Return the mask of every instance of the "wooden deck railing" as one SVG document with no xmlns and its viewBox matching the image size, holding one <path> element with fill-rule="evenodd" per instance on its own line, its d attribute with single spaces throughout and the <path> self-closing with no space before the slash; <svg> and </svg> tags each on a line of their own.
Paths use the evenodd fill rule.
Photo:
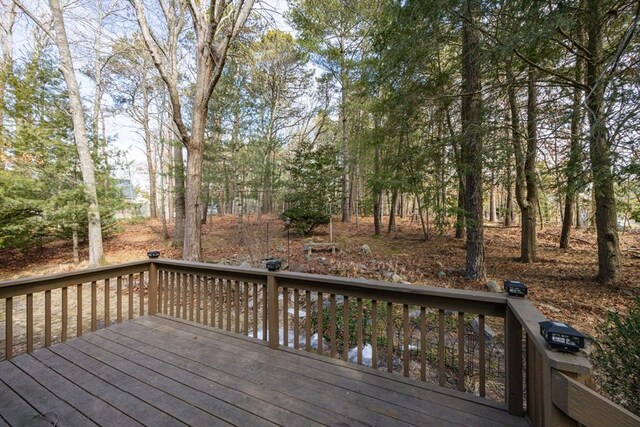
<svg viewBox="0 0 640 427">
<path fill-rule="evenodd" d="M 407 285 L 376 281 L 266 270 L 159 259 L 58 275 L 0 283 L 0 303 L 5 302 L 5 358 L 75 336 L 89 329 L 82 321 L 87 314 L 91 331 L 141 315 L 161 313 L 263 340 L 273 349 L 301 349 L 363 365 L 474 394 L 490 405 L 501 405 L 512 414 L 527 415 L 535 426 L 595 424 L 599 418 L 583 415 L 600 411 L 613 420 L 622 420 L 629 425 L 638 425 L 639 419 L 586 387 L 590 380 L 591 366 L 585 357 L 548 351 L 538 332 L 538 322 L 545 319 L 529 301 L 497 294 Z M 43 322 L 34 322 L 34 295 L 44 294 Z M 52 313 L 52 292 L 59 292 L 58 312 Z M 16 318 L 24 318 L 25 339 L 19 332 Z M 75 309 L 69 307 L 70 292 L 75 293 Z M 91 288 L 90 299 L 82 291 L 87 285 Z M 75 316 L 75 328 L 69 326 Z"/>
</svg>

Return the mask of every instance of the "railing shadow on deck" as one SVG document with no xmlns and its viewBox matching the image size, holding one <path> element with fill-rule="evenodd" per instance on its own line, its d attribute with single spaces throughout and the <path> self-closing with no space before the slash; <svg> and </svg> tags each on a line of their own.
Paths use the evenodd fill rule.
<svg viewBox="0 0 640 427">
<path fill-rule="evenodd" d="M 590 389 L 591 364 L 584 356 L 549 351 L 538 332 L 538 322 L 546 318 L 528 301 L 499 294 L 390 283 L 377 281 L 257 269 L 162 259 L 154 259 L 100 268 L 0 283 L 0 310 L 4 304 L 3 352 L 0 360 L 39 348 L 142 315 L 161 313 L 263 340 L 273 349 L 289 347 L 344 360 L 465 393 L 475 401 L 504 408 L 511 414 L 528 417 L 534 426 L 576 425 L 599 425 L 601 421 L 615 420 L 615 425 L 640 425 L 640 419 Z"/>
</svg>

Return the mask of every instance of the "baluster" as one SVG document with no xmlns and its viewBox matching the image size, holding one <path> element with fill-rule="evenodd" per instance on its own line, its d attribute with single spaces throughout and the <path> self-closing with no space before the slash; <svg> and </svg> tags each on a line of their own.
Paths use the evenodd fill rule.
<svg viewBox="0 0 640 427">
<path fill-rule="evenodd" d="M 208 309 L 209 305 L 208 298 L 209 300 L 208 281 L 208 277 L 201 277 L 200 279 L 202 283 L 202 299 L 203 313 L 202 318 L 203 316 L 203 324 L 208 326 L 208 320 L 209 316 Z"/>
<path fill-rule="evenodd" d="M 231 288 L 231 280 L 226 279 L 225 281 L 225 292 L 226 314 L 226 321 L 225 328 L 227 331 L 231 331 L 231 309 L 232 305 Z M 263 335 L 266 333 L 263 329 Z M 264 293 L 263 295 L 263 302 L 264 300 Z M 266 317 L 266 312 L 265 315 Z"/>
<path fill-rule="evenodd" d="M 161 271 L 157 271 L 157 287 L 156 308 L 155 306 L 156 313 L 160 313 L 162 311 L 163 289 L 164 284 L 163 281 L 163 276 Z"/>
<path fill-rule="evenodd" d="M 318 342 L 317 353 L 323 356 L 324 352 L 324 338 L 323 340 L 324 328 L 323 322 L 324 320 L 323 315 L 324 311 L 323 296 L 322 292 L 317 292 L 317 323 L 318 327 L 317 330 L 318 338 Z"/>
<path fill-rule="evenodd" d="M 182 278 L 182 319 L 187 320 L 188 314 L 188 300 L 187 296 L 188 292 L 188 276 L 184 274 L 181 274 Z"/>
<path fill-rule="evenodd" d="M 240 333 L 240 319 L 241 315 L 240 310 L 241 305 L 240 304 L 240 282 L 236 280 L 234 283 L 235 287 L 234 290 L 235 312 L 235 317 L 234 322 L 235 320 L 234 329 L 235 333 Z"/>
<path fill-rule="evenodd" d="M 393 307 L 391 302 L 387 302 L 387 320 L 386 324 L 387 346 L 387 371 L 392 374 L 393 370 L 393 329 L 392 331 L 393 323 L 393 315 L 392 311 Z"/>
<path fill-rule="evenodd" d="M 336 341 L 336 295 L 332 293 L 330 296 L 330 357 L 336 357 L 337 350 Z"/>
<path fill-rule="evenodd" d="M 177 318 L 181 318 L 182 314 L 182 305 L 184 304 L 182 296 L 182 274 L 178 273 L 176 273 L 176 316 Z"/>
<path fill-rule="evenodd" d="M 438 314 L 439 322 L 439 344 L 438 353 L 439 363 L 438 367 L 439 377 L 439 385 L 444 387 L 445 383 L 445 344 L 444 340 L 445 334 L 444 310 L 440 309 Z"/>
<path fill-rule="evenodd" d="M 363 304 L 361 298 L 357 298 L 357 364 L 362 365 L 362 361 L 363 357 L 362 355 L 363 341 Z"/>
<path fill-rule="evenodd" d="M 134 275 L 130 274 L 128 278 L 128 318 L 130 321 L 133 317 L 133 308 L 134 304 L 133 299 L 134 290 L 133 289 Z"/>
<path fill-rule="evenodd" d="M 249 297 L 249 283 L 245 282 L 243 282 L 243 302 L 244 308 L 243 306 L 244 313 L 243 311 L 244 317 L 244 335 L 247 336 L 249 335 L 249 307 L 248 303 Z"/>
<path fill-rule="evenodd" d="M 11 359 L 13 356 L 13 297 L 9 297 L 5 299 L 5 356 L 7 360 Z"/>
<path fill-rule="evenodd" d="M 173 317 L 175 313 L 175 273 L 171 271 L 170 276 L 170 302 L 169 315 Z"/>
<path fill-rule="evenodd" d="M 268 319 L 268 304 L 267 297 L 268 299 L 267 292 L 267 284 L 263 284 L 262 287 L 262 297 L 263 311 L 263 315 L 262 319 L 263 323 L 262 327 L 263 331 L 263 341 L 267 341 Z"/>
<path fill-rule="evenodd" d="M 421 306 L 420 313 L 420 338 L 421 374 L 421 381 L 426 381 L 426 357 L 427 353 L 426 346 L 426 308 Z"/>
<path fill-rule="evenodd" d="M 465 328 L 464 319 L 464 312 L 458 312 L 458 381 L 457 388 L 461 391 L 465 391 L 465 379 L 464 370 L 465 366 L 464 361 L 464 345 L 465 337 L 464 326 Z"/>
<path fill-rule="evenodd" d="M 51 290 L 46 290 L 45 293 L 45 347 L 49 347 L 51 344 Z"/>
<path fill-rule="evenodd" d="M 305 292 L 305 304 L 306 308 L 305 327 L 305 351 L 311 351 L 311 320 L 312 316 L 311 303 L 311 291 L 307 290 Z"/>
<path fill-rule="evenodd" d="M 377 300 L 372 300 L 371 322 L 372 326 L 371 338 L 372 344 L 372 368 L 377 369 Z"/>
<path fill-rule="evenodd" d="M 342 354 L 343 360 L 348 361 L 349 343 L 349 319 L 350 315 L 349 308 L 349 297 L 345 295 L 343 303 L 343 356 Z"/>
<path fill-rule="evenodd" d="M 108 278 L 104 280 L 104 313 L 105 311 L 104 318 L 104 327 L 108 327 L 110 324 L 110 278 L 109 280 Z"/>
<path fill-rule="evenodd" d="M 83 284 L 79 284 L 75 286 L 77 290 L 76 294 L 77 316 L 77 325 L 76 336 L 78 337 L 82 336 L 83 330 L 83 305 L 82 290 Z"/>
<path fill-rule="evenodd" d="M 486 366 L 485 353 L 486 349 L 485 344 L 485 316 L 481 314 L 479 317 L 479 326 L 478 328 L 479 342 L 479 391 L 480 397 L 485 397 L 486 389 Z"/>
<path fill-rule="evenodd" d="M 299 350 L 299 290 L 294 288 L 294 316 L 293 320 L 294 336 L 294 348 Z"/>
<path fill-rule="evenodd" d="M 409 369 L 410 355 L 411 357 L 409 346 L 409 308 L 407 304 L 403 304 L 403 349 L 402 353 L 403 359 L 403 375 L 407 378 L 409 375 Z"/>
<path fill-rule="evenodd" d="M 215 323 L 216 315 L 215 317 L 216 309 L 216 280 L 214 277 L 207 278 L 209 283 L 210 301 L 210 325 L 215 328 Z"/>
<path fill-rule="evenodd" d="M 117 323 L 122 323 L 122 277 L 118 276 L 116 280 L 117 291 L 117 296 L 116 300 L 117 306 Z"/>
<path fill-rule="evenodd" d="M 283 299 L 283 305 L 282 309 L 283 319 L 283 343 L 284 347 L 288 347 L 289 342 L 288 341 L 288 326 L 289 324 L 288 309 L 289 291 L 287 287 L 283 287 L 283 293 L 282 291 Z"/>
<path fill-rule="evenodd" d="M 195 289 L 195 294 L 196 314 L 196 321 L 197 323 L 201 323 L 201 289 L 200 276 L 193 276 L 192 275 L 191 280 L 196 282 Z"/>
<path fill-rule="evenodd" d="M 92 281 L 91 284 L 91 330 L 92 332 L 97 330 L 97 281 Z"/>
<path fill-rule="evenodd" d="M 139 303 L 140 305 L 139 310 L 139 314 L 140 316 L 144 316 L 144 306 L 145 308 L 144 299 L 144 272 L 140 272 L 139 275 Z"/>
<path fill-rule="evenodd" d="M 26 297 L 27 311 L 27 328 L 26 332 L 27 348 L 27 353 L 33 352 L 33 294 L 29 293 Z"/>
<path fill-rule="evenodd" d="M 169 294 L 170 290 L 169 279 L 170 274 L 166 271 L 163 272 L 164 276 L 163 283 L 164 297 L 163 295 L 164 308 L 163 313 L 165 314 L 169 314 Z"/>
<path fill-rule="evenodd" d="M 194 321 L 194 287 L 194 277 L 193 275 L 189 275 L 189 294 L 188 298 L 189 310 L 189 319 L 190 321 Z"/>
<path fill-rule="evenodd" d="M 253 283 L 253 320 L 253 336 L 254 338 L 258 338 L 257 332 L 258 326 L 258 285 L 257 283 Z"/>
<path fill-rule="evenodd" d="M 62 301 L 61 302 L 62 317 L 61 318 L 62 322 L 61 329 L 61 342 L 65 342 L 67 340 L 68 332 L 68 288 L 63 286 L 61 297 Z"/>
<path fill-rule="evenodd" d="M 217 279 L 218 287 L 218 327 L 219 329 L 223 329 L 224 325 L 223 319 L 224 305 L 224 281 L 223 279 Z"/>
</svg>

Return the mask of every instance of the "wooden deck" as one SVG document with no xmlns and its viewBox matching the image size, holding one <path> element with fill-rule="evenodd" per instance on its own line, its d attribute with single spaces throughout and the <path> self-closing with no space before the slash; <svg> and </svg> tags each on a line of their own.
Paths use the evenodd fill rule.
<svg viewBox="0 0 640 427">
<path fill-rule="evenodd" d="M 273 425 L 296 426 L 329 425 L 464 425 L 468 426 L 527 425 L 526 419 L 508 415 L 504 410 L 471 395 L 436 388 L 416 381 L 301 351 L 284 349 L 272 350 L 263 342 L 162 315 L 143 317 L 0 363 L 0 425 L 52 425 L 94 425 L 229 425 L 250 426 Z"/>
</svg>

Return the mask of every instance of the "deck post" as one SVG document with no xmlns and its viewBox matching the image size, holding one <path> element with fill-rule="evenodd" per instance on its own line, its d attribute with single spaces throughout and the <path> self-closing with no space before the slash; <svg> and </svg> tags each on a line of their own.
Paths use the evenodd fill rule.
<svg viewBox="0 0 640 427">
<path fill-rule="evenodd" d="M 279 309 L 278 304 L 278 292 L 277 279 L 272 275 L 267 275 L 267 296 L 266 300 L 267 304 L 268 330 L 268 344 L 270 348 L 277 349 L 279 344 L 279 322 L 278 313 Z"/>
<path fill-rule="evenodd" d="M 505 320 L 506 358 L 506 401 L 509 413 L 518 416 L 523 416 L 523 361 L 522 326 L 513 312 L 507 305 Z"/>
<path fill-rule="evenodd" d="M 149 285 L 148 292 L 149 292 L 148 299 L 148 315 L 154 315 L 157 313 L 158 289 L 158 267 L 156 263 L 151 262 L 149 268 Z"/>
</svg>

